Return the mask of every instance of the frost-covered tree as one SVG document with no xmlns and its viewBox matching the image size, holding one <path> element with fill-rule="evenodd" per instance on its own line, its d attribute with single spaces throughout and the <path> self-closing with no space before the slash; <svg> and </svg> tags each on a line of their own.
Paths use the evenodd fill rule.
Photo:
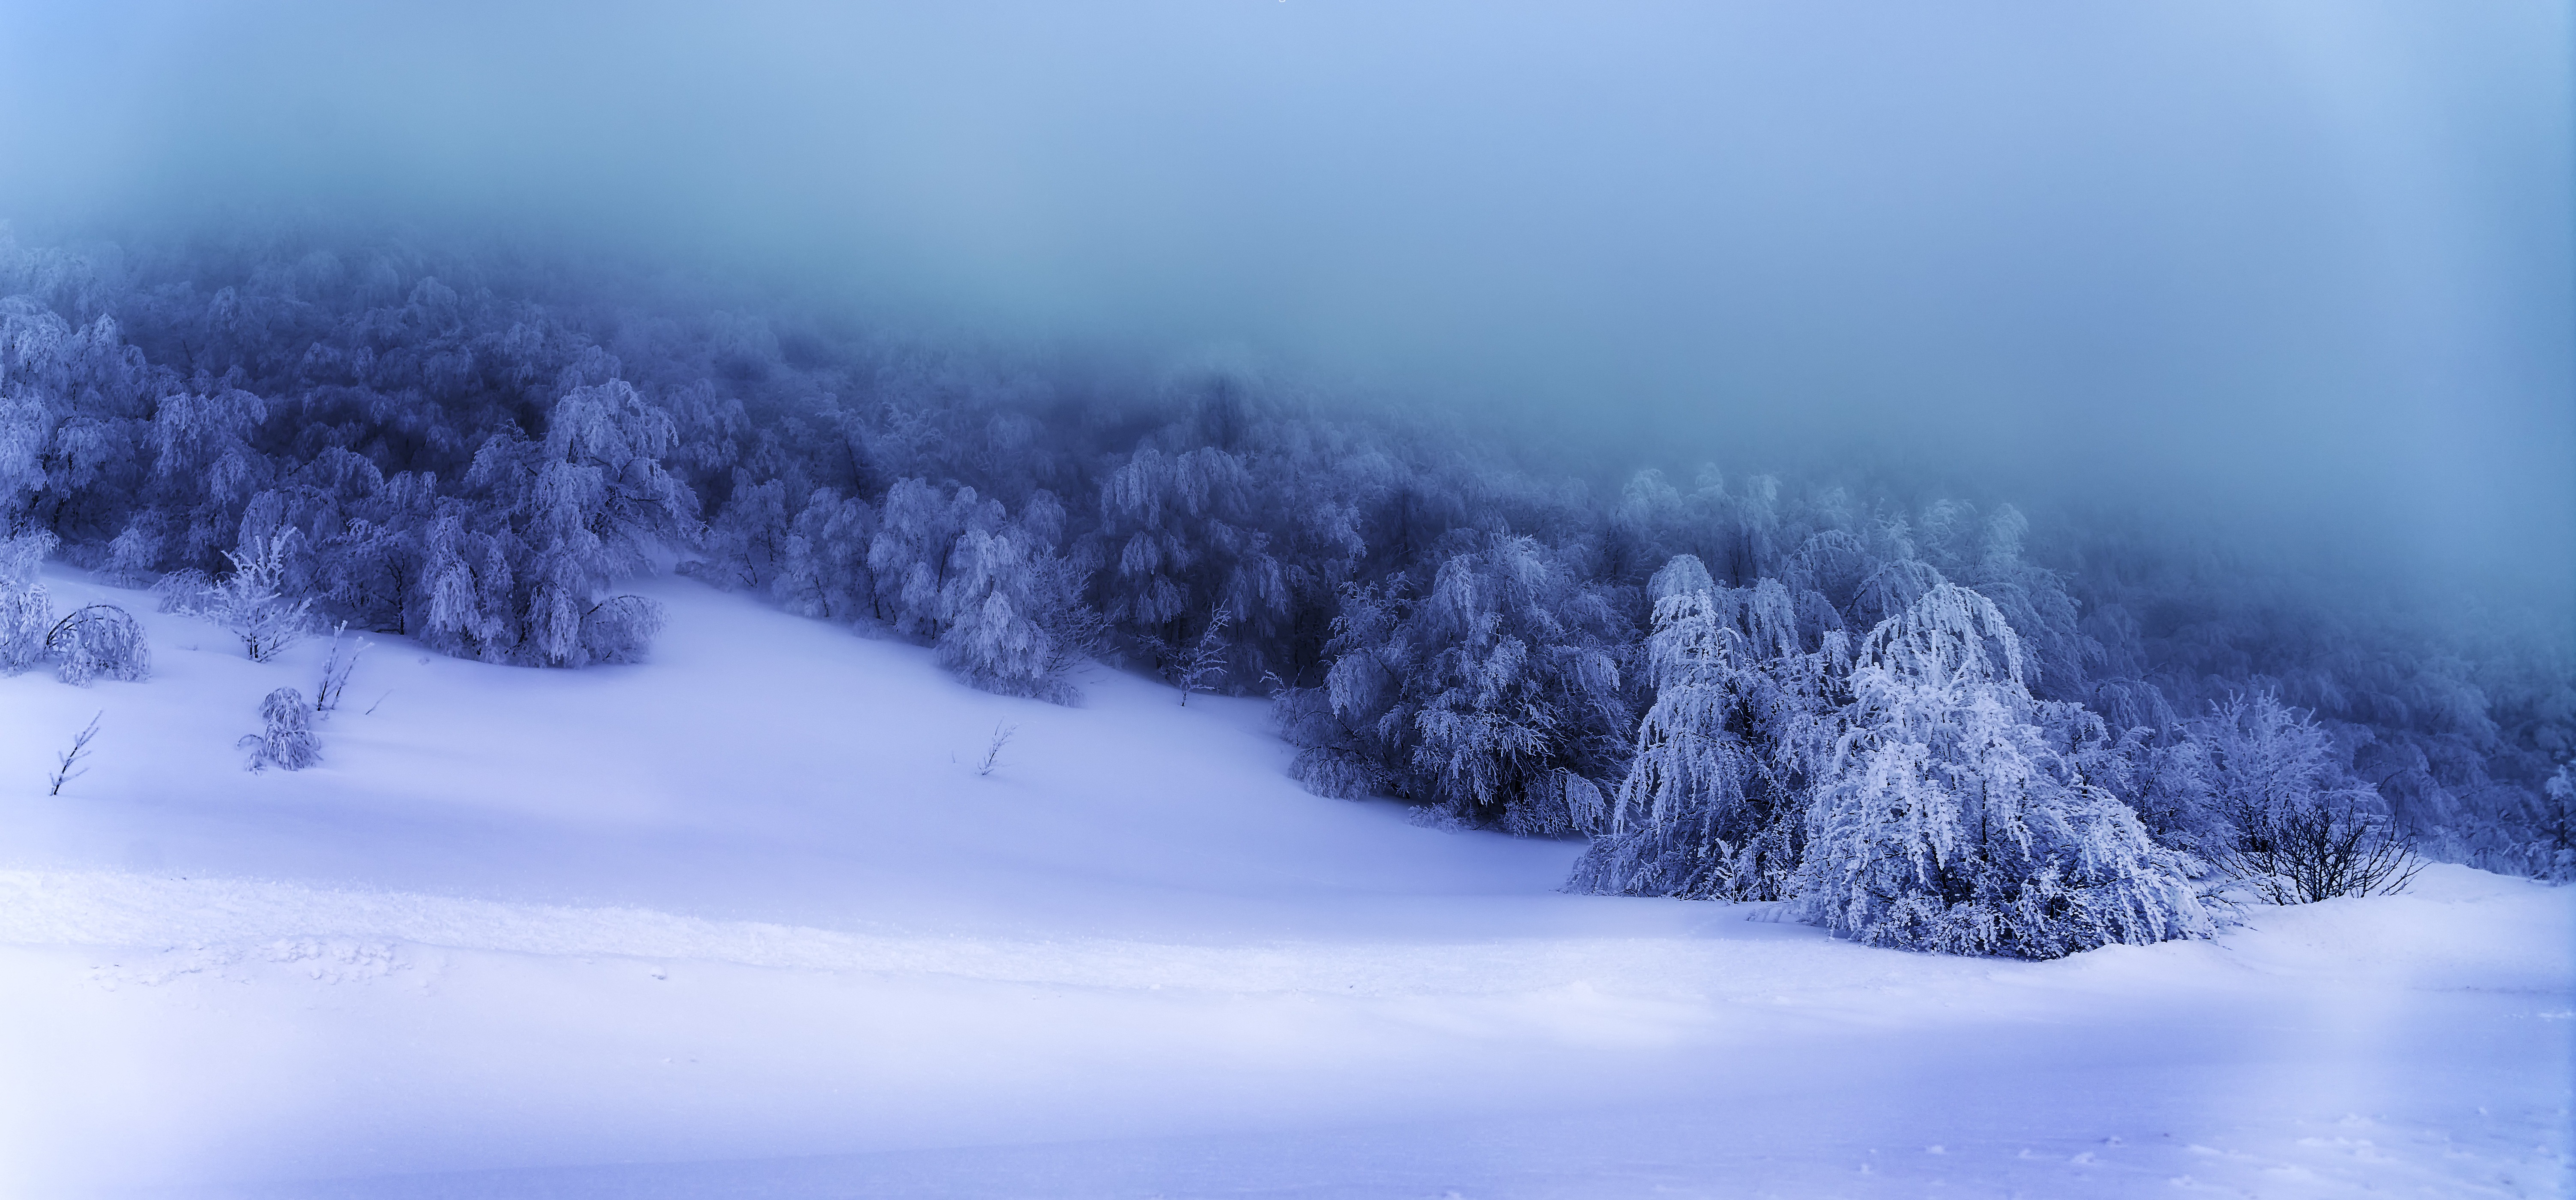
<svg viewBox="0 0 2576 1200">
<path fill-rule="evenodd" d="M 755 483 L 746 470 L 736 468 L 730 496 L 701 539 L 702 560 L 688 564 L 687 572 L 727 590 L 771 590 L 788 564 L 788 540 L 792 535 L 785 480 L 775 479 Z"/>
<path fill-rule="evenodd" d="M 53 343 L 61 337 L 63 322 L 20 296 L 0 300 L 0 537 L 15 532 L 48 482 L 43 461 L 57 423 L 39 379 Z"/>
<path fill-rule="evenodd" d="M 2239 692 L 2211 705 L 2207 714 L 2185 726 L 2207 764 L 2200 822 L 2219 844 L 2243 848 L 2260 847 L 2282 823 L 2326 808 L 2373 808 L 2379 798 L 2350 776 L 2329 732 L 2315 721 L 2311 713 L 2288 707 L 2269 691 Z"/>
<path fill-rule="evenodd" d="M 1533 834 L 1573 833 L 1573 814 L 1563 809 L 1566 773 L 1590 779 L 1616 768 L 1634 715 L 1623 689 L 1618 654 L 1628 635 L 1613 603 L 1529 538 L 1496 538 L 1445 563 L 1415 613 L 1418 643 L 1428 650 L 1412 721 L 1420 739 L 1412 758 L 1433 799 L 1455 818 Z"/>
<path fill-rule="evenodd" d="M 2023 679 L 2023 647 L 1996 605 L 1968 589 L 1942 581 L 1872 631 L 1856 649 L 1850 709 L 1813 806 L 1799 890 L 1808 915 L 1838 933 L 1871 944 L 1949 952 L 2051 958 L 2112 943 L 2141 943 L 2208 934 L 2211 925 L 2174 852 L 2155 845 L 2130 809 L 2080 771 L 2044 734 Z"/>
<path fill-rule="evenodd" d="M 189 515 L 178 535 L 181 558 L 190 563 L 204 562 L 236 540 L 241 513 L 255 495 L 273 481 L 277 465 L 254 444 L 271 413 L 265 398 L 237 387 L 217 387 L 202 394 L 183 392 L 160 399 L 149 430 L 153 448 L 152 485 L 154 497 L 163 505 Z"/>
<path fill-rule="evenodd" d="M 1781 899 L 1798 863 L 1816 759 L 1831 733 L 1831 695 L 1847 668 L 1845 643 L 1838 629 L 1811 640 L 1801 634 L 1798 604 L 1778 581 L 1765 579 L 1743 589 L 1718 588 L 1696 556 L 1675 556 L 1651 581 L 1655 626 L 1646 643 L 1645 674 L 1655 699 L 1636 729 L 1633 758 L 1618 791 L 1608 824 L 1576 869 L 1570 889 L 1601 893 L 1760 900 Z"/>
<path fill-rule="evenodd" d="M 601 619 L 603 593 L 612 581 L 652 569 L 656 554 L 695 535 L 696 497 L 657 461 L 672 440 L 672 419 L 617 377 L 614 359 L 568 368 L 543 440 L 495 435 L 477 452 L 465 479 L 466 497 L 441 501 L 430 529 L 417 603 L 426 619 L 418 636 L 452 651 L 521 665 L 578 666 L 598 658 L 589 624 Z M 616 645 L 659 622 L 612 621 Z"/>
<path fill-rule="evenodd" d="M 291 530 L 224 553 L 233 568 L 220 579 L 209 581 L 197 573 L 175 574 L 162 586 L 162 610 L 204 617 L 232 632 L 242 642 L 246 655 L 253 661 L 269 662 L 309 634 L 311 600 L 290 598 L 285 591 L 289 571 L 288 554 L 296 532 Z"/>
<path fill-rule="evenodd" d="M 2002 505 L 1981 522 L 1969 505 L 1943 501 L 1930 507 L 1919 529 L 1936 566 L 1996 604 L 2023 643 L 2027 678 L 2036 694 L 2060 700 L 2080 696 L 2092 670 L 2103 661 L 2104 649 L 2084 631 L 2078 608 L 2056 573 L 2030 562 L 2024 550 L 2031 523 L 2014 506 Z"/>
<path fill-rule="evenodd" d="M 2413 848 L 2387 822 L 2381 796 L 2350 776 L 2327 731 L 2306 712 L 2290 708 L 2268 692 L 2233 694 L 2188 727 L 2207 759 L 2205 812 L 2220 861 L 2272 903 L 2298 903 L 2399 890 L 2413 873 Z"/>
<path fill-rule="evenodd" d="M 1288 614 L 1288 580 L 1270 549 L 1252 473 L 1239 455 L 1211 445 L 1172 454 L 1150 444 L 1139 448 L 1101 482 L 1099 539 L 1109 563 L 1099 582 L 1105 616 L 1155 656 L 1158 668 L 1170 679 L 1177 659 L 1201 641 L 1214 614 L 1226 613 L 1238 628 L 1264 626 Z"/>
<path fill-rule="evenodd" d="M 39 573 L 42 564 L 55 542 L 51 534 L 37 529 L 0 540 L 0 673 L 17 674 L 39 663 L 47 653 L 46 640 L 54 624 L 50 594 Z"/>
<path fill-rule="evenodd" d="M 852 621 L 864 616 L 883 617 L 874 580 L 868 565 L 868 551 L 876 530 L 876 513 L 865 502 L 827 487 L 816 489 L 791 524 L 782 544 L 781 562 L 771 588 L 789 610 L 829 620 Z"/>
<path fill-rule="evenodd" d="M 1400 577 L 1385 588 L 1356 588 L 1346 595 L 1323 695 L 1298 701 L 1288 731 L 1305 748 L 1297 772 L 1310 786 L 1331 795 L 1383 789 L 1430 805 L 1451 820 L 1541 836 L 1576 832 L 1573 804 L 1599 792 L 1596 780 L 1619 772 L 1634 719 L 1618 659 L 1631 634 L 1614 599 L 1533 538 L 1495 535 L 1477 539 L 1442 563 L 1429 588 L 1417 597 Z"/>
<path fill-rule="evenodd" d="M 608 664 L 640 662 L 649 654 L 654 640 L 665 626 L 666 617 L 662 606 L 649 598 L 628 594 L 605 597 L 584 609 L 579 620 L 580 662 Z"/>
<path fill-rule="evenodd" d="M 935 609 L 940 632 L 936 644 L 942 662 L 975 685 L 989 690 L 1028 695 L 1046 694 L 1050 649 L 1045 631 L 1035 620 L 1041 605 L 1033 590 L 1039 580 L 1024 536 L 1011 528 L 992 532 L 969 528 L 956 539 Z"/>
<path fill-rule="evenodd" d="M 2542 862 L 2545 877 L 2561 881 L 2576 880 L 2576 764 L 2562 764 L 2543 786 L 2544 803 L 2535 845 L 2536 857 Z"/>
<path fill-rule="evenodd" d="M 150 415 L 158 398 L 180 388 L 171 371 L 153 367 L 139 350 L 127 344 L 119 321 L 106 314 L 51 311 L 31 295 L 0 297 L 0 537 L 40 527 L 78 546 L 112 528 L 151 486 L 142 461 L 150 443 Z"/>
<path fill-rule="evenodd" d="M 879 609 L 896 630 L 906 635 L 935 643 L 944 633 L 955 610 L 942 601 L 957 594 L 949 585 L 960 539 L 969 533 L 990 535 L 1000 529 L 1007 515 L 1001 503 L 981 497 L 971 486 L 947 490 L 919 478 L 898 481 L 886 494 L 865 563 L 875 582 Z"/>
</svg>

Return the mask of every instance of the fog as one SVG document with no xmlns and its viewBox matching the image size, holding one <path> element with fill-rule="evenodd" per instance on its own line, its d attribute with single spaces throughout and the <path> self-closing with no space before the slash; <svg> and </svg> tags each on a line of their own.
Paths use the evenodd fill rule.
<svg viewBox="0 0 2576 1200">
<path fill-rule="evenodd" d="M 14 6 L 0 30 L 0 212 L 26 232 L 102 236 L 310 212 L 555 235 L 808 290 L 900 326 L 1171 359 L 1219 352 L 1343 394 L 1453 406 L 1621 462 L 1807 468 L 1866 464 L 1958 488 L 2212 522 L 2395 576 L 2440 572 L 2556 599 L 2576 581 L 2576 372 L 2571 372 L 2569 6 L 2549 3 L 1792 4 L 1510 6 L 1199 0 L 1162 5 L 684 6 L 245 4 Z"/>
</svg>

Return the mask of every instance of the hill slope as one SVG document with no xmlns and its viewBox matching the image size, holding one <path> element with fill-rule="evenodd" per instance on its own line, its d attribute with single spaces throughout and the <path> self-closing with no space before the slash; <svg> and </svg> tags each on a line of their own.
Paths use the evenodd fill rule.
<svg viewBox="0 0 2576 1200">
<path fill-rule="evenodd" d="M 1942 1183 L 1973 1192 L 2562 1195 L 2570 1162 L 2571 892 L 2442 866 L 2406 896 L 2264 911 L 2217 942 L 2105 950 L 2046 965 L 1929 957 L 1846 945 L 1759 907 L 1557 895 L 1576 846 L 1416 828 L 1394 805 L 1321 800 L 1294 787 L 1261 704 L 1195 697 L 1102 671 L 1084 708 L 1064 709 L 964 690 L 913 647 L 867 640 L 679 581 L 657 586 L 673 617 L 650 665 L 556 673 L 478 665 L 378 637 L 323 735 L 323 767 L 251 775 L 233 745 L 271 687 L 312 688 L 322 648 L 255 665 L 208 623 L 148 613 L 148 598 L 55 575 L 58 606 L 99 594 L 148 615 L 159 670 L 152 682 L 71 689 L 37 673 L 0 681 L 0 1152 L 9 1195 L 478 1196 L 1919 1194 Z M 105 713 L 92 771 L 49 798 L 41 769 L 93 711 Z M 1013 731 L 989 774 L 979 770 L 997 728 Z"/>
</svg>

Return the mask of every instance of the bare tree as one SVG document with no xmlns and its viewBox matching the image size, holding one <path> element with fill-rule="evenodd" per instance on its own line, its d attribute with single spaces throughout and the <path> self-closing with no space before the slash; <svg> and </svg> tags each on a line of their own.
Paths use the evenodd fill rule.
<svg viewBox="0 0 2576 1200">
<path fill-rule="evenodd" d="M 97 734 L 103 714 L 103 709 L 75 737 L 69 748 L 57 755 L 57 765 L 49 775 L 49 795 L 57 795 L 68 782 L 86 773 L 87 768 L 77 765 L 91 753 L 89 746 Z"/>
<path fill-rule="evenodd" d="M 1003 750 L 1015 734 L 1017 727 L 997 724 L 986 751 L 978 767 L 977 774 L 981 776 L 990 776 L 997 767 Z"/>
<path fill-rule="evenodd" d="M 334 627 L 332 640 L 314 700 L 314 710 L 317 716 L 337 709 L 350 676 L 357 662 L 369 644 L 362 636 L 344 650 L 342 639 L 347 624 L 344 620 Z"/>
<path fill-rule="evenodd" d="M 2281 906 L 2348 896 L 2392 895 L 2401 891 L 2424 864 L 2410 843 L 2385 824 L 2344 805 L 2321 805 L 2286 814 L 2244 835 L 2235 848 L 2221 855 L 2222 864 L 2264 900 Z"/>
</svg>

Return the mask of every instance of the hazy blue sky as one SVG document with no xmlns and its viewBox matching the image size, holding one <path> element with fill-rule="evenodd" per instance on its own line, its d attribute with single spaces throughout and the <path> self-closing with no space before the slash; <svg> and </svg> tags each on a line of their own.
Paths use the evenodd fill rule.
<svg viewBox="0 0 2576 1200">
<path fill-rule="evenodd" d="M 1792 3 L 1537 6 L 1199 0 L 1176 4 L 831 6 L 458 4 L 0 5 L 0 210 L 27 225 L 306 205 L 543 224 L 798 273 L 911 322 L 1181 356 L 1219 347 L 1300 377 L 1597 427 L 1625 453 L 1758 466 L 1875 456 L 2034 496 L 2190 506 L 2418 571 L 2427 563 L 2498 569 L 2518 545 L 2524 581 L 2566 590 L 2576 542 L 2576 374 L 2571 371 L 2569 4 L 2508 2 Z"/>
</svg>

